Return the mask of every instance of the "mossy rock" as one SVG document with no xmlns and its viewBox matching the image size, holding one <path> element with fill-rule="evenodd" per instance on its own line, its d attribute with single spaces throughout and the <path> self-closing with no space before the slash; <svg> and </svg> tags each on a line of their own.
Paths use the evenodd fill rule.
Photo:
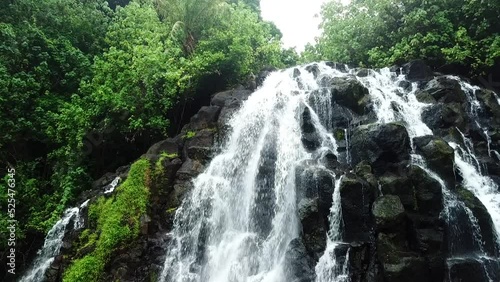
<svg viewBox="0 0 500 282">
<path fill-rule="evenodd" d="M 405 210 L 403 205 L 399 197 L 395 195 L 384 195 L 376 200 L 373 205 L 372 212 L 375 219 L 375 223 L 378 230 L 389 230 L 393 231 L 398 229 L 404 221 L 405 215 Z"/>
<path fill-rule="evenodd" d="M 65 272 L 63 276 L 63 281 L 73 282 L 74 281 L 99 281 L 107 262 L 115 251 L 125 246 L 139 236 L 140 229 L 141 217 L 146 214 L 146 210 L 149 202 L 149 187 L 151 183 L 151 174 L 150 161 L 146 159 L 140 159 L 132 165 L 127 178 L 121 185 L 116 188 L 116 193 L 110 198 L 101 197 L 93 204 L 89 208 L 89 219 L 93 221 L 90 225 L 95 225 L 96 229 L 94 233 L 85 232 L 86 242 L 95 246 L 94 250 L 83 257 L 75 260 Z"/>
<path fill-rule="evenodd" d="M 448 186 L 450 188 L 454 188 L 455 184 L 454 165 L 454 151 L 452 147 L 448 145 L 448 143 L 442 139 L 432 135 L 414 138 L 414 143 L 416 146 L 417 152 L 423 156 L 427 163 L 430 169 L 435 172 L 440 176 L 441 176 Z"/>
</svg>

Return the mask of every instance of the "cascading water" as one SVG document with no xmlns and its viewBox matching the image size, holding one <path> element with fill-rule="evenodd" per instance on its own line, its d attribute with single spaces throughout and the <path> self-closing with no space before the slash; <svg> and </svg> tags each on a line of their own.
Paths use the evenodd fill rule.
<svg viewBox="0 0 500 282">
<path fill-rule="evenodd" d="M 19 282 L 40 282 L 45 280 L 44 274 L 51 265 L 57 255 L 59 255 L 60 248 L 62 247 L 64 236 L 68 228 L 69 223 L 73 221 L 73 225 L 69 227 L 72 230 L 77 230 L 83 227 L 83 220 L 80 216 L 80 211 L 87 206 L 89 201 L 87 200 L 78 207 L 70 208 L 65 211 L 62 218 L 50 229 L 45 238 L 44 244 L 37 254 L 31 267 L 24 276 L 20 278 Z"/>
<path fill-rule="evenodd" d="M 348 262 L 348 257 L 346 257 L 343 265 L 339 264 L 336 260 L 335 250 L 338 245 L 342 243 L 342 236 L 341 232 L 342 228 L 341 200 L 340 195 L 340 185 L 342 177 L 335 181 L 332 205 L 330 210 L 329 223 L 330 221 L 329 231 L 327 235 L 327 242 L 326 249 L 323 255 L 319 260 L 315 268 L 317 282 L 344 282 L 348 281 L 348 270 L 347 266 Z"/>
<path fill-rule="evenodd" d="M 315 74 L 302 67 L 271 74 L 260 89 L 253 93 L 229 122 L 230 134 L 205 171 L 194 180 L 194 188 L 177 211 L 165 262 L 160 281 L 176 282 L 195 281 L 287 281 L 287 267 L 285 257 L 288 244 L 299 235 L 300 224 L 297 215 L 301 195 L 297 193 L 296 170 L 299 164 L 309 161 L 311 166 L 322 166 L 317 160 L 330 152 L 339 158 L 339 146 L 332 133 L 335 129 L 332 124 L 333 112 L 332 92 L 321 85 L 321 81 L 338 77 L 354 78 L 368 89 L 377 123 L 399 122 L 405 124 L 413 151 L 411 163 L 419 167 L 441 185 L 443 197 L 443 215 L 448 227 L 448 264 L 465 257 L 478 260 L 482 265 L 489 280 L 493 281 L 498 268 L 491 267 L 491 261 L 499 262 L 498 257 L 492 257 L 484 248 L 483 232 L 475 215 L 454 193 L 445 181 L 428 167 L 424 158 L 416 153 L 413 138 L 434 134 L 421 118 L 422 113 L 429 105 L 415 98 L 420 85 L 406 81 L 405 77 L 387 69 L 371 70 L 366 75 L 356 76 L 356 70 L 339 71 L 320 62 Z M 481 172 L 480 162 L 464 136 L 463 144 L 448 142 L 455 150 L 455 163 L 463 178 L 463 186 L 474 194 L 485 206 L 493 219 L 497 241 L 500 229 L 500 194 L 495 183 Z M 349 281 L 349 250 L 342 263 L 337 261 L 336 248 L 342 244 L 342 213 L 340 191 L 342 176 L 331 172 L 335 180 L 327 234 L 326 249 L 314 268 L 316 282 L 338 282 Z M 303 144 L 305 132 L 301 132 L 302 113 L 308 113 L 319 140 L 318 147 L 312 150 Z M 482 107 L 473 94 L 475 88 L 461 81 L 461 86 L 468 95 L 471 116 Z M 345 156 L 339 159 L 350 165 L 349 128 L 344 128 L 342 133 L 346 147 Z M 478 123 L 480 127 L 488 138 L 488 131 Z M 497 152 L 491 149 L 487 138 L 489 154 Z"/>
<path fill-rule="evenodd" d="M 418 101 L 414 93 L 418 88 L 415 82 L 408 91 L 399 86 L 406 76 L 393 74 L 387 69 L 383 69 L 379 72 L 372 72 L 372 75 L 365 78 L 358 78 L 369 90 L 379 122 L 383 123 L 397 121 L 404 122 L 411 139 L 421 136 L 434 134 L 422 120 L 421 115 L 423 110 L 427 105 Z M 498 270 L 498 266 L 492 265 L 486 260 L 496 260 L 494 264 L 500 262 L 499 258 L 489 258 L 483 247 L 483 241 L 478 221 L 469 208 L 450 192 L 443 180 L 426 166 L 421 156 L 413 153 L 412 162 L 426 171 L 429 175 L 440 183 L 443 192 L 444 216 L 449 229 L 449 264 L 463 256 L 472 256 L 481 262 L 489 280 L 493 281 L 490 274 Z M 455 149 L 455 162 L 463 177 L 463 185 L 477 196 L 488 210 L 494 222 L 498 241 L 500 215 L 500 193 L 497 186 L 489 177 L 482 175 L 478 159 L 473 152 L 472 143 L 462 135 L 466 149 L 453 142 L 449 142 L 450 146 Z M 459 82 L 469 101 L 470 109 L 469 114 L 475 119 L 481 106 L 474 93 L 479 89 L 450 75 L 450 79 L 455 79 Z M 477 126 L 483 130 L 488 143 L 488 151 L 490 151 L 490 141 L 487 130 L 476 121 Z M 470 232 L 464 232 L 463 228 L 470 229 Z M 473 234 L 469 239 L 466 234 Z"/>
<path fill-rule="evenodd" d="M 104 188 L 104 194 L 109 194 L 113 192 L 115 190 L 119 183 L 121 179 L 118 175 L 113 181 Z"/>
<path fill-rule="evenodd" d="M 301 141 L 301 115 L 305 108 L 309 109 L 311 120 L 318 132 L 321 146 L 316 152 L 320 154 L 327 150 L 336 153 L 337 146 L 328 123 L 323 123 L 331 113 L 331 99 L 318 94 L 318 83 L 311 73 L 301 68 L 302 74 L 296 79 L 292 70 L 271 74 L 261 89 L 255 92 L 229 122 L 231 132 L 219 155 L 214 158 L 205 172 L 194 181 L 194 189 L 176 213 L 175 226 L 171 234 L 172 240 L 160 281 L 286 281 L 286 268 L 284 264 L 285 251 L 290 241 L 298 236 L 297 203 L 295 180 L 295 169 L 301 161 L 312 158 L 312 153 L 308 152 Z M 332 70 L 324 65 L 322 71 Z"/>
</svg>

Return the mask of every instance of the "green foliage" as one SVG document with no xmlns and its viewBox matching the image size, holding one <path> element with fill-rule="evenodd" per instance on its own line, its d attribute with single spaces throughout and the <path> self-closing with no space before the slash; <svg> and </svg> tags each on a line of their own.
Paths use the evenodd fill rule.
<svg viewBox="0 0 500 282">
<path fill-rule="evenodd" d="M 272 35 L 272 26 L 268 23 L 261 21 L 258 15 L 242 3 L 229 7 L 217 26 L 205 31 L 204 38 L 198 44 L 198 48 L 193 57 L 193 61 L 200 65 L 210 66 L 211 72 L 217 72 L 232 79 L 233 83 L 247 78 L 249 74 L 255 73 L 268 65 L 283 67 L 281 45 L 280 40 Z"/>
<path fill-rule="evenodd" d="M 282 50 L 280 40 L 281 34 L 274 24 L 262 21 L 257 13 L 259 1 L 165 0 L 108 1 L 92 0 L 17 0 L 6 2 L 0 11 L 0 108 L 0 130 L 3 134 L 0 140 L 0 172 L 9 163 L 16 167 L 17 199 L 21 204 L 16 209 L 16 218 L 19 222 L 18 235 L 19 249 L 25 251 L 32 240 L 31 234 L 40 236 L 47 232 L 67 207 L 73 205 L 76 198 L 82 191 L 89 189 L 92 178 L 137 157 L 123 147 L 145 146 L 166 136 L 175 107 L 200 96 L 212 94 L 205 90 L 207 83 L 216 84 L 220 87 L 242 83 L 266 66 L 284 67 L 294 64 L 299 59 L 294 49 Z M 100 200 L 91 210 L 100 231 L 81 238 L 81 248 L 95 247 L 95 251 L 77 262 L 67 279 L 80 282 L 83 276 L 92 282 L 105 264 L 108 254 L 101 250 L 105 247 L 114 248 L 133 237 L 136 231 L 133 223 L 123 225 L 114 207 L 118 198 Z M 103 223 L 99 212 L 102 208 L 116 213 Z M 0 201 L 6 201 L 7 190 L 2 182 L 0 186 Z M 109 156 L 121 158 L 113 164 L 103 167 Z M 0 227 L 5 226 L 8 218 L 0 214 Z M 95 134 L 100 141 L 92 144 L 91 139 Z M 89 266 L 95 267 L 95 271 L 85 270 Z"/>
<path fill-rule="evenodd" d="M 337 1 L 330 2 L 323 7 L 323 33 L 315 48 L 306 48 L 305 56 L 311 59 L 325 59 L 359 65 L 368 65 L 378 67 L 397 64 L 414 59 L 426 59 L 432 66 L 439 67 L 445 64 L 455 63 L 470 68 L 472 74 L 480 74 L 498 62 L 500 52 L 499 45 L 500 29 L 497 14 L 493 13 L 500 8 L 500 2 L 491 0 L 484 1 L 466 0 L 425 1 L 417 0 L 381 0 L 377 1 L 353 1 L 346 6 Z"/>
<path fill-rule="evenodd" d="M 105 129 L 112 126 L 123 133 L 136 133 L 143 130 L 150 130 L 165 134 L 169 124 L 165 114 L 172 106 L 178 92 L 185 89 L 187 85 L 181 84 L 182 69 L 178 65 L 183 61 L 181 50 L 173 45 L 167 37 L 168 30 L 160 21 L 153 7 L 147 4 L 141 5 L 134 2 L 123 8 L 118 8 L 114 23 L 110 27 L 106 37 L 106 41 L 110 47 L 103 55 L 96 58 L 93 68 L 94 75 L 91 81 L 83 81 L 82 86 L 82 91 L 88 93 L 93 116 L 96 118 L 95 128 Z M 127 119 L 122 118 L 125 112 Z"/>
<path fill-rule="evenodd" d="M 165 18 L 168 23 L 173 24 L 170 34 L 176 40 L 181 43 L 186 54 L 190 54 L 193 53 L 197 43 L 204 29 L 210 28 L 214 25 L 218 18 L 218 16 L 222 11 L 224 0 L 156 0 L 156 4 L 159 14 Z"/>
<path fill-rule="evenodd" d="M 185 139 L 190 139 L 196 136 L 196 132 L 194 131 L 187 131 L 185 135 L 184 136 Z"/>
<path fill-rule="evenodd" d="M 89 219 L 96 224 L 96 229 L 94 233 L 82 232 L 80 239 L 84 246 L 91 244 L 95 244 L 95 248 L 91 253 L 80 259 L 74 261 L 65 273 L 63 281 L 97 281 L 105 265 L 113 252 L 118 248 L 122 247 L 139 235 L 140 217 L 145 215 L 149 199 L 149 189 L 150 165 L 148 160 L 142 159 L 137 161 L 132 165 L 126 181 L 117 187 L 115 196 L 111 198 L 101 198 L 89 207 Z"/>
</svg>

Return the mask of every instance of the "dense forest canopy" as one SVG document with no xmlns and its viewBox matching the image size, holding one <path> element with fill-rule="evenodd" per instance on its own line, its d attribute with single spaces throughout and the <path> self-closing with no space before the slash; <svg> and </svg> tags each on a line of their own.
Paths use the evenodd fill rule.
<svg viewBox="0 0 500 282">
<path fill-rule="evenodd" d="M 110 1 L 88 0 L 17 0 L 2 2 L 0 12 L 0 124 L 0 155 L 3 173 L 8 166 L 16 169 L 17 190 L 16 197 L 17 203 L 16 218 L 19 222 L 17 241 L 26 245 L 32 243 L 24 239 L 34 234 L 43 235 L 81 191 L 88 189 L 92 179 L 106 171 L 128 163 L 139 156 L 143 149 L 153 142 L 166 137 L 173 126 L 171 119 L 179 116 L 180 110 L 197 97 L 208 96 L 215 90 L 242 83 L 265 66 L 283 67 L 294 63 L 297 56 L 292 50 L 283 50 L 280 41 L 281 33 L 273 24 L 262 20 L 259 15 L 259 1 L 165 0 Z M 4 180 L 0 186 L 1 203 L 7 202 L 7 186 Z M 6 229 L 8 217 L 3 212 L 0 216 L 0 228 Z M 1 233 L 0 240 L 4 249 L 7 234 Z M 179 118 L 175 122 L 177 127 L 183 122 Z"/>
<path fill-rule="evenodd" d="M 500 62 L 500 13 L 500 2 L 493 0 L 478 1 L 474 0 L 354 0 L 345 5 L 335 0 L 325 4 L 322 10 L 322 33 L 315 46 L 308 46 L 304 55 L 307 61 L 325 59 L 355 65 L 380 67 L 403 63 L 415 59 L 423 59 L 438 70 L 449 64 L 465 70 L 464 74 L 479 75 L 489 72 L 494 65 Z"/>
</svg>

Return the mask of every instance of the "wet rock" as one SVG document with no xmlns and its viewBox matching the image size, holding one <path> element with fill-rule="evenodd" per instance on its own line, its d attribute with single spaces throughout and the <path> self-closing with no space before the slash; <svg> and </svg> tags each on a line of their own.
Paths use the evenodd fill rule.
<svg viewBox="0 0 500 282">
<path fill-rule="evenodd" d="M 400 199 L 405 209 L 411 210 L 415 210 L 415 203 L 414 190 L 409 180 L 406 176 L 400 176 L 392 173 L 388 173 L 379 177 L 378 182 L 381 191 L 383 195 L 397 195 Z"/>
<path fill-rule="evenodd" d="M 314 273 L 314 263 L 310 259 L 307 254 L 306 249 L 300 239 L 296 238 L 291 241 L 288 246 L 285 255 L 285 264 L 287 267 L 285 270 L 285 275 L 286 281 L 295 282 L 310 282 L 314 281 L 315 274 Z"/>
<path fill-rule="evenodd" d="M 490 281 L 488 278 L 483 266 L 480 261 L 473 258 L 458 258 L 456 259 L 449 259 L 447 263 L 450 281 L 471 282 L 486 281 Z"/>
<path fill-rule="evenodd" d="M 333 102 L 346 107 L 350 109 L 354 112 L 361 115 L 366 113 L 370 111 L 369 107 L 370 101 L 368 91 L 358 80 L 353 77 L 336 77 L 331 80 L 331 86 L 332 102 Z"/>
<path fill-rule="evenodd" d="M 497 124 L 500 123 L 500 105 L 498 102 L 497 97 L 494 92 L 485 89 L 481 89 L 481 90 L 476 91 L 476 93 L 478 100 L 482 102 L 484 106 L 483 110 L 485 113 L 485 118 L 492 118 Z"/>
<path fill-rule="evenodd" d="M 364 160 L 368 161 L 372 166 L 375 172 L 385 172 L 390 166 L 404 161 L 408 161 L 410 157 L 410 140 L 407 132 L 404 126 L 398 123 L 389 123 L 387 124 L 371 124 L 359 126 L 354 129 L 351 138 L 351 151 L 352 163 L 356 164 Z"/>
<path fill-rule="evenodd" d="M 442 76 L 435 78 L 427 83 L 424 90 L 428 92 L 436 101 L 446 103 L 455 102 L 462 103 L 466 101 L 466 95 L 462 90 L 459 82 L 453 79 L 449 78 L 445 76 Z"/>
<path fill-rule="evenodd" d="M 203 164 L 206 164 L 209 160 L 211 156 L 214 142 L 215 135 L 217 130 L 213 128 L 205 129 L 195 132 L 195 136 L 188 138 L 184 138 L 186 139 L 184 148 L 186 149 L 186 153 L 188 158 L 199 161 Z"/>
<path fill-rule="evenodd" d="M 498 256 L 499 252 L 496 240 L 496 233 L 491 216 L 486 208 L 477 197 L 475 197 L 473 193 L 462 187 L 457 188 L 457 195 L 463 202 L 472 212 L 476 218 L 479 226 L 481 230 L 481 233 L 484 244 L 483 249 L 491 256 Z"/>
<path fill-rule="evenodd" d="M 354 169 L 355 174 L 361 177 L 366 181 L 373 187 L 377 187 L 378 185 L 377 180 L 373 173 L 372 169 L 368 162 L 364 161 L 363 161 L 356 165 Z"/>
<path fill-rule="evenodd" d="M 380 270 L 376 256 L 377 254 L 375 245 L 372 243 L 359 243 L 355 242 L 350 244 L 349 249 L 348 255 L 349 275 L 349 281 L 354 282 L 371 282 L 380 281 L 381 277 Z"/>
<path fill-rule="evenodd" d="M 301 126 L 302 132 L 302 137 L 301 139 L 303 144 L 305 148 L 311 151 L 316 150 L 321 144 L 320 136 L 315 127 L 312 120 L 311 114 L 309 108 L 305 107 L 302 114 L 302 122 Z"/>
<path fill-rule="evenodd" d="M 293 73 L 293 78 L 296 78 L 300 76 L 301 74 L 300 70 L 296 68 L 294 68 Z"/>
<path fill-rule="evenodd" d="M 411 183 L 410 183 L 413 188 L 412 190 L 414 196 L 412 205 L 415 211 L 422 215 L 433 216 L 438 217 L 443 207 L 443 201 L 442 188 L 439 182 L 430 176 L 421 168 L 417 166 L 410 166 L 409 177 Z M 411 204 L 407 202 L 405 206 L 409 206 Z"/>
<path fill-rule="evenodd" d="M 392 195 L 386 195 L 379 198 L 374 202 L 372 210 L 373 215 L 375 219 L 375 223 L 378 230 L 392 230 L 400 228 L 403 226 L 405 215 L 405 211 L 401 201 L 398 196 Z"/>
<path fill-rule="evenodd" d="M 374 188 L 372 187 L 366 182 L 354 175 L 348 174 L 342 178 L 340 185 L 340 190 L 341 204 L 344 227 L 344 242 L 352 242 L 356 241 L 363 242 L 369 241 L 372 228 L 371 208 L 375 197 Z"/>
<path fill-rule="evenodd" d="M 395 233 L 379 233 L 377 237 L 377 246 L 378 258 L 382 265 L 384 281 L 392 281 L 396 282 L 405 281 L 413 281 L 417 282 L 424 281 L 429 281 L 429 267 L 424 258 L 419 256 L 408 249 L 408 245 L 403 229 L 399 232 Z"/>
<path fill-rule="evenodd" d="M 217 106 L 204 106 L 199 110 L 197 114 L 192 117 L 190 121 L 182 130 L 182 132 L 194 131 L 204 129 L 211 128 L 215 128 L 217 125 L 217 120 L 222 107 Z"/>
<path fill-rule="evenodd" d="M 343 72 L 347 72 L 346 65 L 344 64 L 337 63 L 329 61 L 325 62 L 325 64 L 333 69 L 339 70 L 339 71 Z"/>
<path fill-rule="evenodd" d="M 416 99 L 421 103 L 432 104 L 436 103 L 436 99 L 426 91 L 418 90 L 415 94 Z"/>
<path fill-rule="evenodd" d="M 183 163 L 181 167 L 177 172 L 176 175 L 176 179 L 181 181 L 190 180 L 192 179 L 203 171 L 204 167 L 199 161 L 190 159 L 188 157 Z"/>
<path fill-rule="evenodd" d="M 416 60 L 405 64 L 402 66 L 402 70 L 403 74 L 405 74 L 407 79 L 411 81 L 426 81 L 432 79 L 434 75 L 432 71 L 429 66 L 427 66 L 423 60 Z"/>
<path fill-rule="evenodd" d="M 310 256 L 316 260 L 323 254 L 326 246 L 326 242 L 327 226 L 323 216 L 320 214 L 319 207 L 319 201 L 317 198 L 313 199 L 307 199 L 307 198 L 300 201 L 298 212 L 302 227 L 302 236 L 304 245 Z"/>
<path fill-rule="evenodd" d="M 314 63 L 309 65 L 304 69 L 309 72 L 313 74 L 314 78 L 318 78 L 317 77 L 320 72 L 319 67 L 316 63 Z"/>
<path fill-rule="evenodd" d="M 432 105 L 423 110 L 421 117 L 423 122 L 430 128 L 435 132 L 440 129 L 452 127 L 457 127 L 463 131 L 466 125 L 466 120 L 464 111 L 461 104 L 455 103 L 450 103 L 448 104 L 440 104 Z"/>
<path fill-rule="evenodd" d="M 356 74 L 356 76 L 361 77 L 366 77 L 370 74 L 371 70 L 365 68 L 361 68 L 363 69 L 358 70 Z"/>
<path fill-rule="evenodd" d="M 390 282 L 398 282 L 402 281 L 409 282 L 415 282 L 428 281 L 429 273 L 428 266 L 424 258 L 418 257 L 400 257 L 399 261 L 394 263 L 383 263 L 383 270 L 385 281 Z"/>
<path fill-rule="evenodd" d="M 239 101 L 243 101 L 245 100 L 251 95 L 252 91 L 244 89 L 234 89 L 226 91 L 217 93 L 213 96 L 213 97 L 211 101 L 211 105 L 216 106 L 222 107 L 226 106 L 226 102 L 229 100 L 233 100 L 234 99 Z"/>
<path fill-rule="evenodd" d="M 430 136 L 417 137 L 413 140 L 416 147 L 416 151 L 422 155 L 425 159 L 430 169 L 436 173 L 441 176 L 451 190 L 455 186 L 454 163 L 454 150 L 449 146 L 447 142 L 438 137 L 430 135 Z"/>
</svg>

